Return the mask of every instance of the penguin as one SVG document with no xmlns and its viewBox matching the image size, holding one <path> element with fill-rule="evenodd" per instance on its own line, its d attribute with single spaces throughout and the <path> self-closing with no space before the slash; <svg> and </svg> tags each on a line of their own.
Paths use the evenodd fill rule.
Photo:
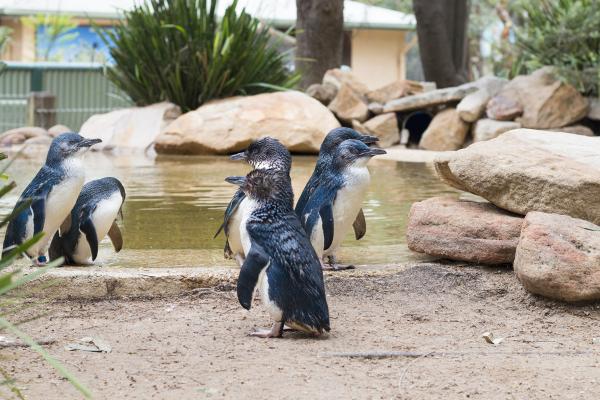
<svg viewBox="0 0 600 400">
<path fill-rule="evenodd" d="M 321 145 L 316 165 L 314 171 L 300 196 L 296 205 L 295 211 L 300 219 L 304 213 L 304 209 L 310 197 L 316 188 L 322 181 L 323 174 L 327 171 L 330 170 L 335 151 L 342 142 L 349 139 L 354 139 L 359 140 L 368 145 L 376 143 L 379 139 L 375 136 L 363 135 L 351 128 L 342 127 L 331 130 L 327 135 Z M 362 209 L 360 209 L 357 214 L 353 226 L 356 240 L 360 240 L 366 233 L 366 223 Z"/>
<path fill-rule="evenodd" d="M 270 169 L 281 171 L 289 176 L 291 168 L 291 156 L 288 150 L 276 139 L 269 137 L 265 137 L 252 143 L 245 151 L 235 154 L 230 157 L 233 160 L 245 160 L 253 169 Z M 248 215 L 252 210 L 253 203 L 247 201 L 246 197 L 243 191 L 238 189 L 227 207 L 224 214 L 224 220 L 213 238 L 216 238 L 223 229 L 226 237 L 224 252 L 225 259 L 235 259 L 239 266 L 242 266 L 245 255 L 241 241 L 240 232 L 240 223 L 244 215 Z"/>
<path fill-rule="evenodd" d="M 15 217 L 8 225 L 3 245 L 2 257 L 10 256 L 12 250 L 39 233 L 43 233 L 43 237 L 26 251 L 26 255 L 31 258 L 35 265 L 44 265 L 47 260 L 45 256 L 48 244 L 59 227 L 68 216 L 76 201 L 84 183 L 85 172 L 82 162 L 82 155 L 86 152 L 95 144 L 100 143 L 101 139 L 87 139 L 76 133 L 63 133 L 52 140 L 45 163 L 21 195 L 13 211 Z"/>
<path fill-rule="evenodd" d="M 374 156 L 387 153 L 382 149 L 369 147 L 363 142 L 354 139 L 350 139 L 341 143 L 335 151 L 331 165 L 331 169 L 323 172 L 318 184 L 306 204 L 301 220 L 320 259 L 327 257 L 329 261 L 329 266 L 334 270 L 343 268 L 336 263 L 335 254 L 352 225 L 356 215 L 359 211 L 370 182 L 370 176 L 367 166 L 368 161 Z"/>
<path fill-rule="evenodd" d="M 122 234 L 116 222 L 117 216 L 122 213 L 122 207 L 126 197 L 125 190 L 119 179 L 109 177 L 87 182 L 83 187 L 70 215 L 54 236 L 49 249 L 49 256 L 51 261 L 64 256 L 65 263 L 72 265 L 88 265 L 96 260 L 99 243 L 107 234 L 111 240 L 116 252 L 121 251 L 123 244 Z"/>
<path fill-rule="evenodd" d="M 243 308 L 250 310 L 254 291 L 258 285 L 261 299 L 274 322 L 271 329 L 257 330 L 249 335 L 266 338 L 282 336 L 284 325 L 296 330 L 317 336 L 326 331 L 330 331 L 329 314 L 320 262 L 305 232 L 292 207 L 293 193 L 289 176 L 284 172 L 271 169 L 256 169 L 244 177 L 228 177 L 226 181 L 239 186 L 249 201 L 254 204 L 253 210 L 242 222 L 240 227 L 243 247 L 246 257 L 240 271 L 237 286 L 237 297 Z"/>
</svg>

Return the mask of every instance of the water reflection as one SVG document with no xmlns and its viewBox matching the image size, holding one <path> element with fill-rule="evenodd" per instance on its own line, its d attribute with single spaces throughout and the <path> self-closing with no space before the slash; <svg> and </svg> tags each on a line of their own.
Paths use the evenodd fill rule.
<svg viewBox="0 0 600 400">
<path fill-rule="evenodd" d="M 223 237 L 212 238 L 222 220 L 222 214 L 235 188 L 223 181 L 226 176 L 246 174 L 250 169 L 247 165 L 231 161 L 225 157 L 152 157 L 141 155 L 113 155 L 101 153 L 91 153 L 86 156 L 87 179 L 113 175 L 122 181 L 127 191 L 127 198 L 124 209 L 123 231 L 126 249 L 115 255 L 106 241 L 101 244 L 99 260 L 104 266 L 155 267 L 234 265 L 222 259 Z M 364 204 L 364 210 L 367 221 L 367 235 L 360 241 L 355 241 L 350 234 L 340 254 L 341 261 L 359 264 L 374 264 L 400 262 L 419 258 L 405 247 L 406 218 L 412 203 L 435 195 L 458 193 L 439 181 L 430 167 L 424 164 L 373 160 L 371 167 L 372 183 Z M 43 155 L 20 156 L 8 171 L 19 187 L 0 202 L 0 214 L 7 215 L 16 201 L 17 197 L 43 163 Z M 294 191 L 297 197 L 312 172 L 316 158 L 303 156 L 294 158 L 292 174 Z"/>
</svg>

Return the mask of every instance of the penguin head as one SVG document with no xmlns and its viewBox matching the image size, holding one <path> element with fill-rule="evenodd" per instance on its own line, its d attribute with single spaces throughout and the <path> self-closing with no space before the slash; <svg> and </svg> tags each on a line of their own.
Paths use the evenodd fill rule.
<svg viewBox="0 0 600 400">
<path fill-rule="evenodd" d="M 79 156 L 88 151 L 91 146 L 102 141 L 99 139 L 87 139 L 76 133 L 64 133 L 54 138 L 49 148 L 47 162 L 60 162 L 71 157 Z"/>
<path fill-rule="evenodd" d="M 291 156 L 287 148 L 276 139 L 267 136 L 261 139 L 254 141 L 245 151 L 235 154 L 230 157 L 233 160 L 244 160 L 255 169 L 274 169 L 289 172 L 291 168 Z"/>
<path fill-rule="evenodd" d="M 350 139 L 341 143 L 336 150 L 334 157 L 334 164 L 339 170 L 351 166 L 365 166 L 371 158 L 377 155 L 386 154 L 385 150 L 377 148 L 371 148 L 366 144 L 358 140 Z"/>
<path fill-rule="evenodd" d="M 232 176 L 224 179 L 229 183 L 239 186 L 242 191 L 251 199 L 260 202 L 284 200 L 291 194 L 291 184 L 289 180 L 289 176 L 281 171 L 262 169 L 255 169 L 249 173 L 246 177 L 240 176 Z"/>
<path fill-rule="evenodd" d="M 351 128 L 342 127 L 340 128 L 336 128 L 330 131 L 325 138 L 320 148 L 320 154 L 332 154 L 337 148 L 340 144 L 346 140 L 353 139 L 360 141 L 368 145 L 376 143 L 379 139 L 375 136 L 363 135 Z"/>
</svg>

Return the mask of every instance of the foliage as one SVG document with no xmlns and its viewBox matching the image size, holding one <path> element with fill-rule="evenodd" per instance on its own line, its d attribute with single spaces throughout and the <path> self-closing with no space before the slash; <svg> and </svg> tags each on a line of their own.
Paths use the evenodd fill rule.
<svg viewBox="0 0 600 400">
<path fill-rule="evenodd" d="M 37 59 L 43 61 L 48 61 L 53 48 L 58 44 L 71 41 L 77 38 L 78 32 L 69 32 L 77 27 L 77 23 L 69 15 L 49 14 L 38 14 L 34 16 L 24 17 L 21 20 L 25 26 L 33 27 L 37 33 L 39 28 L 42 28 L 46 39 L 38 43 L 38 49 L 42 54 L 36 54 Z"/>
<path fill-rule="evenodd" d="M 10 42 L 13 31 L 10 27 L 4 26 L 0 26 L 0 57 Z"/>
<path fill-rule="evenodd" d="M 0 260 L 0 299 L 2 299 L 9 291 L 37 278 L 43 274 L 49 269 L 61 265 L 62 259 L 57 260 L 49 264 L 45 267 L 36 269 L 35 271 L 26 275 L 21 274 L 21 268 L 12 266 L 14 261 L 29 248 L 42 238 L 43 233 L 41 232 L 24 243 L 18 246 Z M 5 330 L 10 332 L 19 338 L 37 352 L 64 377 L 69 380 L 74 387 L 86 398 L 91 398 L 91 392 L 82 384 L 57 360 L 50 355 L 38 344 L 33 339 L 23 332 L 15 325 L 8 321 L 4 315 L 0 312 L 0 331 Z M 23 398 L 22 394 L 14 384 L 13 380 L 8 379 L 4 370 L 0 370 L 5 380 L 0 383 L 8 386 L 15 396 Z M 11 181 L 0 186 L 0 199 L 8 193 L 16 187 L 15 183 Z M 0 228 L 6 226 L 23 208 L 14 211 L 0 222 Z M 7 180 L 5 172 L 11 163 L 7 163 L 0 172 L 0 179 Z M 0 160 L 4 160 L 6 156 L 0 153 Z M 29 203 L 24 206 L 29 208 Z M 2 64 L 0 62 L 0 74 Z"/>
<path fill-rule="evenodd" d="M 112 43 L 111 54 L 117 66 L 108 69 L 108 77 L 138 105 L 145 105 L 166 100 L 176 103 L 185 111 L 196 108 L 208 100 L 242 94 L 250 94 L 293 87 L 300 77 L 287 71 L 284 61 L 285 54 L 279 53 L 275 46 L 269 44 L 270 34 L 266 28 L 244 11 L 236 13 L 236 1 L 226 9 L 223 18 L 219 24 L 215 11 L 217 0 L 151 0 L 135 6 L 131 11 L 125 12 L 125 20 L 112 31 L 99 32 L 107 45 Z"/>
<path fill-rule="evenodd" d="M 517 30 L 516 42 L 526 70 L 531 71 L 546 65 L 554 66 L 562 79 L 572 84 L 581 92 L 588 95 L 599 95 L 600 89 L 600 4 L 597 0 L 541 0 L 537 2 L 523 2 L 523 7 L 527 15 L 527 19 L 523 27 Z"/>
</svg>

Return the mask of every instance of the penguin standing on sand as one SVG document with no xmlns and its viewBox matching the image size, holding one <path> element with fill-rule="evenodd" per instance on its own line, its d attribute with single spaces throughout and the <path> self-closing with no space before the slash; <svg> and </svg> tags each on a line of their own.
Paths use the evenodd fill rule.
<svg viewBox="0 0 600 400">
<path fill-rule="evenodd" d="M 254 142 L 243 152 L 235 154 L 230 157 L 233 160 L 245 160 L 253 169 L 271 169 L 282 172 L 289 177 L 292 162 L 290 153 L 278 140 L 270 137 L 265 137 Z M 223 229 L 226 239 L 224 254 L 226 259 L 235 259 L 240 267 L 243 263 L 245 255 L 243 249 L 240 233 L 240 224 L 243 217 L 251 212 L 255 204 L 247 199 L 243 191 L 238 189 L 227 207 L 224 214 L 224 220 L 215 235 L 215 239 Z"/>
<path fill-rule="evenodd" d="M 64 257 L 65 263 L 73 265 L 87 265 L 96 260 L 99 242 L 108 234 L 117 253 L 122 249 L 123 241 L 120 229 L 116 223 L 116 218 L 120 213 L 126 196 L 124 188 L 118 179 L 110 177 L 91 181 L 85 184 L 71 212 L 70 216 L 55 234 L 49 249 L 50 260 L 52 261 L 60 257 Z"/>
<path fill-rule="evenodd" d="M 315 190 L 323 181 L 324 174 L 331 169 L 334 155 L 337 148 L 344 140 L 353 139 L 359 140 L 368 145 L 376 143 L 379 139 L 375 136 L 363 135 L 353 129 L 342 127 L 333 129 L 329 132 L 321 145 L 317 162 L 315 168 L 300 197 L 296 205 L 295 211 L 300 219 L 304 213 L 304 209 L 310 197 Z M 366 221 L 362 209 L 359 209 L 353 224 L 356 240 L 360 240 L 366 233 Z"/>
<path fill-rule="evenodd" d="M 370 176 L 367 166 L 368 161 L 375 155 L 386 154 L 385 150 L 369 147 L 361 141 L 350 139 L 341 143 L 335 151 L 330 170 L 324 171 L 316 187 L 304 208 L 301 220 L 320 259 L 328 257 L 330 266 L 334 269 L 343 268 L 336 263 L 335 254 L 352 225 L 355 218 L 360 209 L 370 182 Z"/>
<path fill-rule="evenodd" d="M 328 306 L 326 300 L 322 271 L 320 262 L 305 232 L 292 208 L 293 193 L 289 176 L 283 172 L 270 169 L 262 170 L 258 169 L 251 172 L 245 177 L 228 177 L 228 182 L 238 185 L 250 201 L 256 205 L 251 213 L 241 222 L 242 241 L 246 257 L 240 271 L 237 287 L 238 300 L 245 309 L 250 309 L 255 287 L 259 287 L 261 299 L 274 322 L 271 329 L 255 331 L 251 336 L 268 337 L 282 337 L 284 324 L 293 329 L 316 335 L 330 330 Z"/>
<path fill-rule="evenodd" d="M 7 256 L 11 250 L 28 240 L 38 233 L 43 232 L 43 237 L 27 250 L 27 254 L 37 266 L 47 263 L 45 255 L 48 244 L 59 227 L 68 216 L 78 197 L 84 182 L 85 173 L 81 157 L 93 145 L 101 142 L 101 139 L 87 139 L 75 133 L 65 133 L 54 138 L 50 146 L 45 164 L 40 170 L 19 198 L 13 212 L 17 212 L 16 216 L 8 225 L 3 246 L 3 257 Z"/>
</svg>

